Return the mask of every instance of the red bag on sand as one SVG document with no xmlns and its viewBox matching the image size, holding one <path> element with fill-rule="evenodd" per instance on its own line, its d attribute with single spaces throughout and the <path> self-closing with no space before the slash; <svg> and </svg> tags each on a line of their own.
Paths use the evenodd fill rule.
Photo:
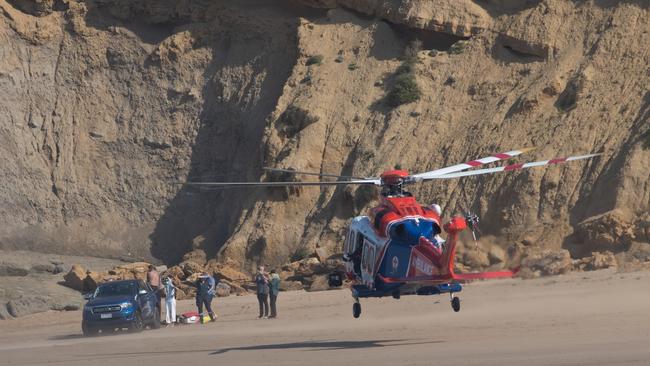
<svg viewBox="0 0 650 366">
<path fill-rule="evenodd" d="M 179 318 L 179 322 L 186 324 L 193 324 L 198 323 L 200 319 L 200 315 L 198 312 L 194 311 L 189 311 L 191 312 L 186 312 L 181 314 Z"/>
</svg>

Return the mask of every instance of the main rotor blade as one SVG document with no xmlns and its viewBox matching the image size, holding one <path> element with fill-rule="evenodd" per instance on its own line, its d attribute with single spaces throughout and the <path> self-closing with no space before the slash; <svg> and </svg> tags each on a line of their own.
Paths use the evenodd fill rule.
<svg viewBox="0 0 650 366">
<path fill-rule="evenodd" d="M 515 164 L 499 167 L 469 171 L 452 173 L 448 174 L 435 176 L 427 179 L 443 179 L 454 178 L 477 175 L 488 174 L 506 171 L 512 171 L 522 169 L 562 163 L 572 161 L 592 158 L 603 154 L 598 153 L 596 154 L 592 154 L 563 158 L 559 158 L 548 160 L 527 163 Z"/>
<path fill-rule="evenodd" d="M 412 175 L 411 177 L 416 181 L 423 180 L 432 179 L 445 174 L 456 172 L 476 167 L 482 165 L 505 159 L 508 159 L 535 149 L 534 147 L 530 148 L 526 148 L 510 151 L 471 161 L 427 172 Z"/>
<path fill-rule="evenodd" d="M 368 180 L 353 180 L 343 181 L 321 182 L 186 182 L 180 184 L 193 186 L 212 187 L 251 187 L 256 186 L 265 187 L 298 186 L 319 186 L 342 185 L 379 185 L 382 183 L 377 179 L 370 179 Z"/>
<path fill-rule="evenodd" d="M 367 179 L 362 177 L 347 176 L 343 176 L 331 174 L 323 173 L 311 172 L 299 171 L 291 169 L 274 168 L 268 167 L 263 167 L 263 169 L 269 171 L 289 173 L 301 175 L 310 175 L 324 177 L 330 177 L 344 179 Z"/>
</svg>

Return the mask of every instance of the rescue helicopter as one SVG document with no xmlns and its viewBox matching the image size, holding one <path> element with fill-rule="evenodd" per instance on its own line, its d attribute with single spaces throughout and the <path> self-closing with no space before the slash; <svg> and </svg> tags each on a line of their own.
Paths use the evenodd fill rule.
<svg viewBox="0 0 650 366">
<path fill-rule="evenodd" d="M 383 172 L 379 177 L 361 178 L 277 168 L 263 168 L 268 171 L 336 178 L 336 181 L 301 181 L 225 182 L 186 182 L 187 185 L 214 187 L 263 186 L 321 186 L 344 185 L 373 185 L 380 188 L 379 205 L 370 209 L 368 215 L 354 217 L 349 226 L 344 244 L 345 273 L 332 273 L 329 277 L 329 286 L 340 287 L 345 276 L 351 281 L 351 292 L 353 299 L 353 317 L 358 318 L 361 313 L 360 298 L 391 296 L 397 300 L 403 294 L 433 295 L 448 294 L 453 311 L 460 312 L 460 299 L 456 294 L 462 291 L 462 282 L 470 280 L 513 277 L 517 270 L 473 273 L 454 273 L 454 262 L 459 233 L 467 229 L 471 230 L 475 240 L 479 218 L 473 213 L 453 217 L 443 225 L 439 206 L 420 205 L 413 195 L 405 189 L 406 186 L 423 182 L 519 170 L 593 158 L 601 154 L 589 154 L 532 162 L 511 164 L 493 168 L 473 169 L 482 165 L 513 158 L 534 148 L 526 148 L 497 154 L 483 158 L 418 174 L 411 174 L 404 170 L 396 169 Z M 448 234 L 445 241 L 440 235 L 443 229 Z"/>
</svg>

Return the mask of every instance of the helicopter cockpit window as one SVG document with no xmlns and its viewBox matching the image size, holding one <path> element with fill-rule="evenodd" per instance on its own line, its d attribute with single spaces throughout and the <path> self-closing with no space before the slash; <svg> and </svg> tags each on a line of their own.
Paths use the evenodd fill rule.
<svg viewBox="0 0 650 366">
<path fill-rule="evenodd" d="M 346 237 L 345 242 L 344 253 L 348 254 L 352 254 L 354 245 L 353 245 L 352 241 L 354 237 L 354 230 L 350 229 Z"/>
</svg>

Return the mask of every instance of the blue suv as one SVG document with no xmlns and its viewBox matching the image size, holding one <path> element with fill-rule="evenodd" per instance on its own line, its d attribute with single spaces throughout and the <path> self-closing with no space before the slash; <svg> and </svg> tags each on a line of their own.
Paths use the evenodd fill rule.
<svg viewBox="0 0 650 366">
<path fill-rule="evenodd" d="M 154 292 L 150 286 L 141 280 L 123 280 L 104 283 L 97 287 L 94 293 L 89 296 L 89 300 L 83 310 L 82 329 L 84 336 L 96 335 L 99 331 L 106 332 L 120 328 L 126 328 L 135 332 L 141 331 L 147 325 L 155 329 L 160 328 L 160 303 L 158 294 Z"/>
</svg>

